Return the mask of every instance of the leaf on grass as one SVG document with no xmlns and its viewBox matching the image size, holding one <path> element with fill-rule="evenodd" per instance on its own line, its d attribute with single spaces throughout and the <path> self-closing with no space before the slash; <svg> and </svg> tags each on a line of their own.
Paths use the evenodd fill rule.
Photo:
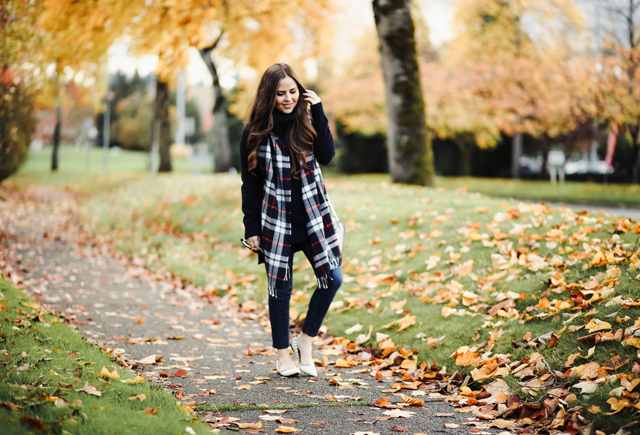
<svg viewBox="0 0 640 435">
<path fill-rule="evenodd" d="M 610 324 L 607 322 L 602 321 L 597 319 L 593 319 L 585 326 L 586 330 L 587 328 L 591 333 L 612 328 Z"/>
<path fill-rule="evenodd" d="M 286 426 L 280 426 L 274 430 L 277 432 L 280 433 L 293 433 L 300 430 L 292 427 Z"/>
<path fill-rule="evenodd" d="M 417 316 L 416 315 L 412 316 L 408 314 L 398 321 L 398 327 L 399 325 L 398 331 L 401 331 L 408 328 L 410 326 L 415 324 Z"/>
<path fill-rule="evenodd" d="M 614 414 L 620 411 L 625 408 L 625 407 L 630 406 L 629 401 L 625 398 L 623 398 L 619 400 L 613 397 L 612 397 L 607 400 L 607 401 L 611 406 L 612 412 L 609 414 Z"/>
<path fill-rule="evenodd" d="M 128 384 L 140 384 L 145 382 L 145 378 L 139 375 L 135 375 L 137 376 L 133 379 L 126 379 L 124 382 Z"/>
<path fill-rule="evenodd" d="M 577 388 L 581 389 L 581 393 L 584 394 L 588 394 L 593 393 L 597 389 L 598 385 L 596 382 L 590 381 L 583 381 L 572 386 L 572 388 Z"/>
<path fill-rule="evenodd" d="M 14 411 L 18 411 L 18 405 L 13 404 L 15 403 L 4 401 L 0 401 L 0 405 L 2 405 Z"/>
<path fill-rule="evenodd" d="M 78 389 L 74 390 L 79 392 L 82 391 L 87 393 L 93 395 L 100 397 L 102 393 L 93 386 L 91 386 L 86 380 L 84 387 L 80 389 Z"/>
<path fill-rule="evenodd" d="M 20 421 L 29 425 L 35 429 L 37 431 L 41 431 L 45 429 L 46 427 L 43 420 L 40 420 L 32 418 L 25 414 L 21 419 Z"/>
<path fill-rule="evenodd" d="M 143 412 L 146 414 L 152 415 L 152 414 L 160 412 L 160 409 L 158 408 L 145 408 L 145 410 Z"/>
<path fill-rule="evenodd" d="M 481 355 L 468 350 L 463 353 L 455 355 L 455 364 L 461 366 L 466 367 L 473 364 L 478 361 L 481 357 Z"/>
<path fill-rule="evenodd" d="M 601 412 L 601 410 L 599 406 L 594 405 L 589 408 L 588 409 L 589 412 L 595 414 Z"/>
<path fill-rule="evenodd" d="M 363 325 L 359 324 L 357 324 L 345 330 L 345 334 L 353 334 L 353 333 L 361 331 L 363 329 Z"/>
<path fill-rule="evenodd" d="M 138 394 L 140 395 L 133 396 L 128 398 L 128 400 L 137 400 L 144 401 L 146 399 L 146 395 L 144 394 Z"/>
<path fill-rule="evenodd" d="M 114 369 L 113 372 L 109 372 L 107 368 L 103 366 L 102 370 L 99 373 L 96 377 L 107 379 L 113 379 L 118 380 L 120 379 L 120 375 L 118 374 L 117 369 Z"/>
</svg>

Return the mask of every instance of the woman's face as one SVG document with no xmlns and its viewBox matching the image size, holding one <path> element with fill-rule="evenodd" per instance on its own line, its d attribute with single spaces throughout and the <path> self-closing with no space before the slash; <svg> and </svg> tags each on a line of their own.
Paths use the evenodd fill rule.
<svg viewBox="0 0 640 435">
<path fill-rule="evenodd" d="M 298 88 L 296 82 L 292 78 L 287 76 L 280 80 L 276 93 L 276 109 L 284 113 L 288 114 L 292 112 L 296 106 L 299 96 Z"/>
</svg>

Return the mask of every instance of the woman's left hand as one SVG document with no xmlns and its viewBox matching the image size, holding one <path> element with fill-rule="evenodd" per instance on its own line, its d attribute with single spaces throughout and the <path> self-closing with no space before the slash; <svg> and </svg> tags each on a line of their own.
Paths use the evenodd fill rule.
<svg viewBox="0 0 640 435">
<path fill-rule="evenodd" d="M 317 94 L 310 90 L 308 90 L 302 94 L 306 97 L 304 99 L 311 104 L 314 105 L 321 102 L 321 101 Z"/>
</svg>

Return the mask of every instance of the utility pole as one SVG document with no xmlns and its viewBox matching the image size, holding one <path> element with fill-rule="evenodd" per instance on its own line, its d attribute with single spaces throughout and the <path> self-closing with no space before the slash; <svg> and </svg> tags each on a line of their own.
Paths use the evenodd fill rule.
<svg viewBox="0 0 640 435">
<path fill-rule="evenodd" d="M 106 104 L 107 104 L 106 109 L 104 116 L 103 131 L 103 171 L 107 172 L 108 168 L 108 156 L 109 152 L 110 132 L 110 120 L 111 100 L 113 99 L 114 95 L 113 91 L 109 88 L 105 96 Z"/>
</svg>

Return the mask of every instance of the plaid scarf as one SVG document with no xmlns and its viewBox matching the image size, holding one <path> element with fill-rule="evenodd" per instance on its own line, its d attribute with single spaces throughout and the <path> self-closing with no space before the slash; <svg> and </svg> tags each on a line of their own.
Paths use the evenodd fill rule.
<svg viewBox="0 0 640 435">
<path fill-rule="evenodd" d="M 276 297 L 276 289 L 282 288 L 283 284 L 291 278 L 289 267 L 289 259 L 293 254 L 291 242 L 291 220 L 286 217 L 290 213 L 291 195 L 291 169 L 290 158 L 284 146 L 278 144 L 273 137 L 269 137 L 266 144 L 259 145 L 258 154 L 258 161 L 265 178 L 264 193 L 261 216 L 262 233 L 261 234 L 270 296 Z M 300 175 L 302 187 L 303 204 L 307 212 L 307 233 L 315 255 L 311 262 L 320 288 L 328 288 L 331 271 L 341 265 L 341 253 L 335 233 L 329 207 L 325 200 L 326 190 L 321 171 L 312 151 L 305 160 L 310 163 L 310 169 L 302 168 Z"/>
</svg>

